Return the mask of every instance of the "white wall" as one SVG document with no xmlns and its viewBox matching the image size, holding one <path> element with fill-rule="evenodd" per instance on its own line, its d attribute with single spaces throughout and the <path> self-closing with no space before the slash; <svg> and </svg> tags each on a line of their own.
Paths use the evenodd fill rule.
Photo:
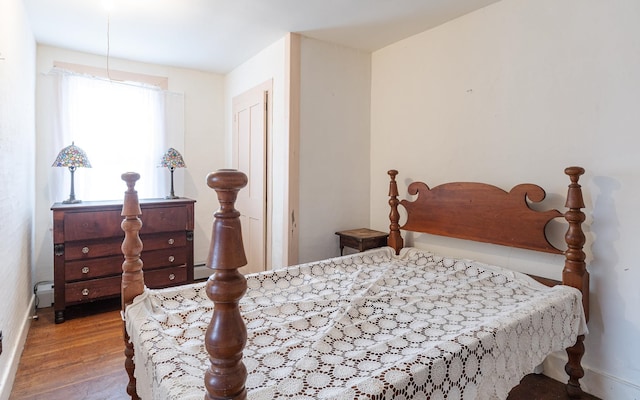
<svg viewBox="0 0 640 400">
<path fill-rule="evenodd" d="M 272 251 L 268 266 L 280 266 L 284 264 L 285 255 L 283 242 L 286 235 L 286 229 L 284 225 L 286 212 L 286 202 L 285 189 L 288 185 L 288 159 L 289 135 L 287 119 L 288 115 L 288 110 L 286 102 L 286 88 L 288 84 L 286 75 L 287 39 L 283 37 L 257 54 L 253 57 L 227 74 L 225 78 L 225 106 L 227 145 L 227 168 L 232 167 L 232 121 L 230 117 L 232 112 L 232 99 L 236 96 L 269 80 L 273 81 L 273 89 L 272 108 L 270 113 L 272 130 L 269 138 L 271 151 L 268 172 L 271 176 L 272 210 L 270 234 Z M 214 191 L 210 189 L 212 202 L 218 203 Z"/>
<path fill-rule="evenodd" d="M 268 80 L 273 80 L 271 150 L 269 167 L 272 185 L 271 245 L 272 251 L 270 266 L 276 268 L 287 264 L 285 250 L 287 199 L 289 157 L 291 151 L 299 151 L 299 187 L 291 189 L 299 191 L 299 206 L 296 218 L 299 244 L 298 261 L 302 262 L 330 257 L 338 254 L 337 238 L 333 233 L 338 230 L 369 225 L 369 206 L 366 200 L 369 193 L 369 118 L 370 96 L 370 54 L 304 37 L 300 37 L 300 82 L 290 82 L 287 71 L 290 67 L 287 60 L 294 63 L 295 51 L 289 48 L 290 41 L 284 37 L 226 75 L 225 99 L 227 108 L 226 115 L 231 115 L 231 102 L 234 97 Z M 289 111 L 287 97 L 288 86 L 300 85 L 300 149 L 289 149 Z M 227 117 L 228 149 L 228 160 L 232 161 L 231 152 L 231 120 Z M 344 205 L 355 203 L 360 206 L 348 208 Z"/>
<path fill-rule="evenodd" d="M 300 199 L 298 223 L 299 231 L 299 262 L 313 261 L 339 255 L 338 239 L 335 232 L 340 230 L 369 227 L 369 133 L 371 69 L 371 54 L 309 38 L 303 37 L 301 44 L 300 159 Z"/>
<path fill-rule="evenodd" d="M 114 59 L 110 59 L 110 69 L 168 78 L 168 91 L 184 93 L 184 143 L 169 144 L 178 149 L 184 157 L 187 168 L 175 170 L 175 195 L 195 199 L 194 260 L 196 264 L 205 263 L 211 236 L 213 213 L 218 206 L 211 199 L 210 190 L 206 184 L 206 176 L 210 172 L 225 166 L 225 150 L 223 88 L 224 79 L 222 75 L 200 71 Z M 46 75 L 52 68 L 54 61 L 71 63 L 104 68 L 106 64 L 105 57 L 40 45 L 38 49 L 37 71 L 38 75 L 37 99 L 38 103 L 37 126 L 38 157 L 36 168 L 36 261 L 36 281 L 52 280 L 53 275 L 52 244 L 52 217 L 50 209 L 52 203 L 64 199 L 50 199 L 48 181 L 52 170 L 51 165 L 59 149 L 51 148 L 53 129 L 48 122 L 47 114 L 52 112 L 52 99 L 56 94 Z M 123 181 L 123 193 L 126 188 Z"/>
<path fill-rule="evenodd" d="M 431 186 L 454 180 L 478 180 L 492 183 L 508 190 L 517 183 L 532 182 L 542 185 L 548 191 L 549 208 L 562 208 L 568 182 L 562 171 L 568 165 L 579 165 L 587 169 L 582 181 L 586 203 L 587 261 L 591 276 L 591 314 L 583 364 L 588 372 L 582 383 L 588 392 L 605 399 L 636 399 L 640 397 L 640 315 L 636 308 L 640 301 L 640 269 L 636 260 L 640 214 L 635 209 L 640 193 L 640 158 L 638 154 L 640 123 L 640 3 L 635 0 L 505 0 L 375 52 L 372 58 L 371 223 L 381 230 L 387 227 L 388 206 L 384 197 L 388 184 L 387 169 L 397 168 L 401 192 L 406 194 L 406 182 L 411 179 L 423 180 Z M 526 272 L 537 264 L 534 253 L 483 245 L 464 250 L 458 241 L 419 237 L 418 246 L 433 240 L 439 248 L 465 256 L 502 262 Z M 548 363 L 546 373 L 564 380 L 557 358 Z M 541 274 L 559 277 L 559 272 L 545 271 Z M 557 261 L 560 269 L 562 260 L 546 257 L 543 261 Z"/>
<path fill-rule="evenodd" d="M 21 0 L 3 0 L 0 4 L 0 228 L 1 235 L 0 252 L 2 259 L 0 266 L 0 292 L 2 296 L 2 305 L 0 309 L 0 328 L 3 338 L 3 348 L 0 357 L 0 399 L 8 399 L 28 328 L 28 323 L 32 310 L 31 280 L 33 261 L 33 228 L 35 141 L 35 99 L 35 68 L 36 50 L 35 43 Z"/>
</svg>

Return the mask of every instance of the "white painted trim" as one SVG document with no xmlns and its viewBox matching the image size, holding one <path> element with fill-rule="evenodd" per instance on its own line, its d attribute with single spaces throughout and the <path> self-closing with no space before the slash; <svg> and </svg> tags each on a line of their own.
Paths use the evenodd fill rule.
<svg viewBox="0 0 640 400">
<path fill-rule="evenodd" d="M 168 90 L 168 78 L 166 77 L 115 70 L 111 70 L 107 71 L 106 69 L 72 63 L 58 61 L 54 61 L 53 66 L 61 69 L 94 76 L 106 79 L 111 79 L 117 81 L 126 81 L 143 83 L 157 87 L 164 90 Z"/>
<path fill-rule="evenodd" d="M 27 312 L 23 319 L 23 323 L 19 331 L 19 335 L 15 345 L 7 346 L 3 346 L 3 357 L 6 351 L 7 363 L 8 368 L 4 369 L 5 373 L 0 379 L 0 400 L 9 400 L 22 353 L 25 345 L 32 317 L 32 312 L 35 306 L 35 296 L 32 294 Z M 8 342 L 5 338 L 4 342 Z"/>
<path fill-rule="evenodd" d="M 585 375 L 580 381 L 581 388 L 587 393 L 602 399 L 617 399 L 640 400 L 640 386 L 634 383 L 610 375 L 603 372 L 592 369 L 587 366 L 583 365 Z M 552 378 L 561 382 L 565 382 L 569 379 L 564 370 L 567 359 L 566 354 L 563 358 L 563 353 L 554 353 L 547 357 L 544 363 L 544 374 Z"/>
</svg>

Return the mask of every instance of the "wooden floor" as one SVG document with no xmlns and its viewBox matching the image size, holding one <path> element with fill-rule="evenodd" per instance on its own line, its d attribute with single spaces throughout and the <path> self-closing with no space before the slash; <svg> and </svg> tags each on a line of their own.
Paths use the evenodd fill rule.
<svg viewBox="0 0 640 400">
<path fill-rule="evenodd" d="M 122 323 L 119 311 L 119 301 L 103 301 L 67 310 L 67 322 L 55 325 L 53 308 L 38 309 L 39 319 L 32 322 L 10 399 L 15 400 L 34 400 L 39 399 L 70 400 L 124 400 L 129 398 L 125 391 L 127 376 L 123 365 L 124 361 L 122 333 Z M 508 400 L 563 400 L 567 398 L 563 384 L 541 375 L 529 375 L 511 393 Z M 599 400 L 595 397 L 586 395 L 584 400 Z"/>
</svg>

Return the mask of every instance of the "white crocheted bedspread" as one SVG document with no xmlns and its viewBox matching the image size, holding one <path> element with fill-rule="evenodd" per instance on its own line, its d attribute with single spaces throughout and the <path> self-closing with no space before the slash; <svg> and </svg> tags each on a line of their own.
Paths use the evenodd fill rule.
<svg viewBox="0 0 640 400">
<path fill-rule="evenodd" d="M 249 373 L 246 384 L 249 399 L 505 399 L 509 391 L 551 353 L 573 345 L 577 335 L 587 333 L 579 290 L 564 286 L 546 287 L 519 273 L 471 261 L 441 257 L 423 250 L 404 249 L 398 257 L 389 247 L 246 277 L 249 289 L 241 302 L 242 313 L 247 324 L 248 340 L 243 359 Z M 212 313 L 212 304 L 205 294 L 205 283 L 150 291 L 138 297 L 126 313 L 127 329 L 134 343 L 138 392 L 143 399 L 202 399 L 204 395 L 204 374 L 209 362 L 202 341 Z"/>
</svg>

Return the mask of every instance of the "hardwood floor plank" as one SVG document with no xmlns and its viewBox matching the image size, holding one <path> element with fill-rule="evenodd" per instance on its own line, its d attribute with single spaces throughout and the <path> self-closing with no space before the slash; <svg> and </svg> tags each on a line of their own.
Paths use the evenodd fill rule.
<svg viewBox="0 0 640 400">
<path fill-rule="evenodd" d="M 119 311 L 119 300 L 89 304 L 69 310 L 67 321 L 62 324 L 54 324 L 53 308 L 39 309 L 39 319 L 32 321 L 24 351 L 22 355 L 10 399 L 68 399 L 72 400 L 99 399 L 128 399 L 125 389 L 128 379 L 124 367 L 122 328 L 122 322 Z"/>
</svg>

